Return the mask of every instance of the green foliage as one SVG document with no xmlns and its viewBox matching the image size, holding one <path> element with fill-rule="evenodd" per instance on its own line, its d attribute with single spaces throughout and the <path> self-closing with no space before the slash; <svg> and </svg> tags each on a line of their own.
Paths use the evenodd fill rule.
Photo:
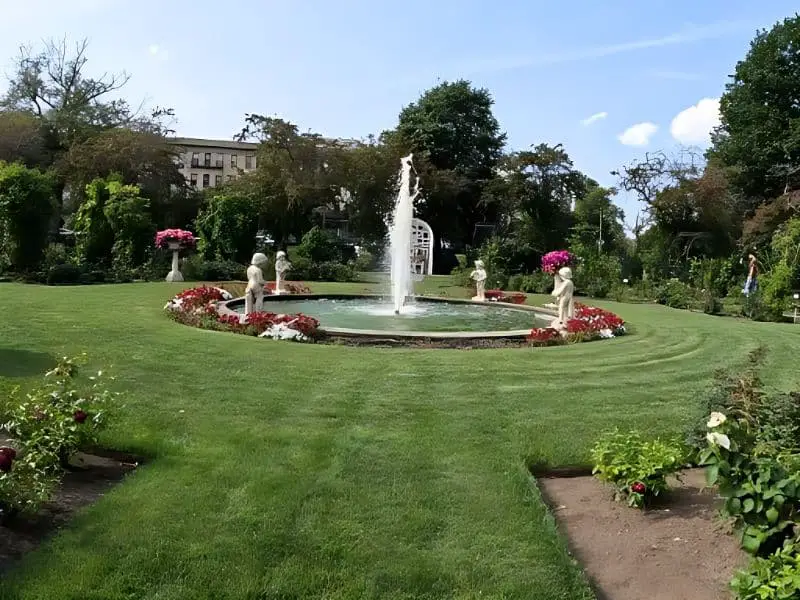
<svg viewBox="0 0 800 600">
<path fill-rule="evenodd" d="M 186 280 L 193 281 L 219 282 L 222 281 L 241 281 L 246 279 L 246 266 L 232 261 L 207 261 L 200 255 L 196 254 L 188 258 L 184 263 L 182 267 L 182 272 Z"/>
<path fill-rule="evenodd" d="M 41 463 L 54 470 L 60 465 L 65 465 L 75 452 L 90 445 L 96 444 L 98 433 L 106 426 L 108 410 L 113 409 L 116 396 L 104 386 L 102 370 L 89 378 L 89 385 L 81 384 L 75 379 L 78 374 L 77 360 L 62 358 L 56 367 L 47 373 L 42 384 L 21 397 L 18 389 L 13 391 L 2 410 L 8 421 L 2 426 L 13 438 L 23 444 L 26 450 L 37 454 Z"/>
<path fill-rule="evenodd" d="M 668 490 L 667 476 L 677 473 L 685 466 L 687 457 L 686 447 L 677 440 L 645 439 L 640 432 L 634 430 L 625 433 L 615 430 L 602 435 L 591 450 L 592 459 L 594 464 L 593 473 L 599 479 L 614 486 L 616 499 L 627 499 L 629 505 L 638 508 L 644 507 L 649 499 Z"/>
<path fill-rule="evenodd" d="M 374 254 L 367 250 L 362 248 L 357 257 L 353 262 L 353 267 L 356 272 L 360 273 L 373 271 L 378 268 L 377 260 Z"/>
<path fill-rule="evenodd" d="M 54 189 L 52 179 L 37 169 L 29 169 L 18 163 L 8 164 L 0 161 L 0 255 L 6 254 L 5 260 L 14 269 L 21 272 L 31 271 L 39 264 L 46 246 L 49 229 L 54 213 Z"/>
<path fill-rule="evenodd" d="M 337 244 L 333 236 L 328 232 L 315 225 L 306 233 L 302 236 L 301 243 L 295 248 L 298 255 L 316 263 L 329 262 L 333 262 L 341 260 L 340 252 Z"/>
<path fill-rule="evenodd" d="M 357 281 L 357 273 L 351 264 L 344 263 L 333 261 L 315 263 L 302 256 L 291 259 L 292 264 L 292 268 L 289 274 L 289 278 L 296 281 L 321 281 L 342 282 Z"/>
<path fill-rule="evenodd" d="M 737 600 L 797 600 L 800 587 L 800 545 L 787 543 L 781 549 L 765 558 L 756 558 L 752 561 L 747 570 L 739 571 L 732 580 L 730 586 Z"/>
<path fill-rule="evenodd" d="M 769 30 L 760 31 L 753 41 L 745 59 L 737 63 L 733 76 L 720 100 L 721 129 L 714 139 L 713 153 L 734 169 L 736 186 L 749 198 L 776 198 L 787 187 L 796 189 L 800 178 L 796 165 L 800 164 L 800 116 L 796 103 L 800 93 L 800 15 L 795 15 L 776 24 Z"/>
<path fill-rule="evenodd" d="M 87 185 L 85 191 L 85 199 L 78 208 L 75 214 L 73 228 L 77 235 L 76 253 L 83 262 L 93 264 L 108 264 L 111 256 L 114 243 L 114 232 L 105 214 L 105 207 L 110 197 L 110 193 L 107 180 L 98 178 Z"/>
<path fill-rule="evenodd" d="M 741 283 L 738 279 L 738 262 L 730 258 L 695 258 L 690 261 L 689 272 L 689 280 L 692 286 L 698 289 L 705 290 L 715 297 L 725 297 L 732 290 L 738 291 Z"/>
<path fill-rule="evenodd" d="M 108 199 L 104 206 L 104 214 L 114 234 L 114 243 L 112 247 L 113 264 L 118 267 L 129 269 L 146 261 L 156 229 L 151 217 L 149 200 L 141 196 L 140 188 L 135 185 L 125 185 L 115 180 L 110 180 L 107 184 L 109 195 Z"/>
<path fill-rule="evenodd" d="M 198 236 L 200 237 L 199 250 L 206 260 L 229 261 L 249 265 L 255 243 L 255 238 L 259 228 L 258 209 L 256 201 L 249 195 L 234 192 L 211 195 L 198 215 L 195 224 Z"/>
<path fill-rule="evenodd" d="M 57 482 L 57 477 L 52 470 L 48 468 L 47 458 L 38 451 L 15 444 L 16 457 L 9 471 L 0 471 L 0 525 L 7 518 L 12 517 L 18 513 L 28 514 L 37 512 L 41 505 L 50 498 Z"/>
<path fill-rule="evenodd" d="M 695 292 L 691 287 L 677 279 L 670 279 L 659 286 L 656 292 L 656 299 L 658 303 L 672 308 L 685 309 L 689 308 L 695 303 Z"/>
<path fill-rule="evenodd" d="M 553 291 L 554 283 L 554 277 L 542 271 L 537 271 L 529 275 L 524 275 L 520 274 L 511 276 L 507 287 L 507 291 L 519 291 L 527 293 L 548 294 Z"/>
<path fill-rule="evenodd" d="M 581 261 L 575 273 L 575 282 L 576 288 L 586 295 L 597 298 L 606 298 L 610 292 L 621 280 L 621 264 L 618 257 L 607 254 L 600 254 L 595 251 L 580 255 Z"/>
</svg>

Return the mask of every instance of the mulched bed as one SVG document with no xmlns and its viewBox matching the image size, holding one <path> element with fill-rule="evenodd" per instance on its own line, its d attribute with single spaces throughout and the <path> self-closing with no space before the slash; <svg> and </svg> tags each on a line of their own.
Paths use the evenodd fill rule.
<svg viewBox="0 0 800 600">
<path fill-rule="evenodd" d="M 0 527 L 0 573 L 8 569 L 25 554 L 34 549 L 70 520 L 77 511 L 99 499 L 114 485 L 121 482 L 125 476 L 136 468 L 139 461 L 136 457 L 118 453 L 98 451 L 94 454 L 78 454 L 73 460 L 74 468 L 67 472 L 59 489 L 52 500 L 44 506 L 40 512 L 30 517 L 19 517 L 11 519 Z"/>
<path fill-rule="evenodd" d="M 583 566 L 600 600 L 726 600 L 731 597 L 727 587 L 736 569 L 746 566 L 748 556 L 740 550 L 736 539 L 725 525 L 716 520 L 718 501 L 714 490 L 704 489 L 705 479 L 701 469 L 692 469 L 682 473 L 683 483 L 672 481 L 673 491 L 648 510 L 642 511 L 628 507 L 624 502 L 614 502 L 612 490 L 592 477 L 540 477 L 537 482 L 562 531 L 568 537 L 571 550 Z"/>
</svg>

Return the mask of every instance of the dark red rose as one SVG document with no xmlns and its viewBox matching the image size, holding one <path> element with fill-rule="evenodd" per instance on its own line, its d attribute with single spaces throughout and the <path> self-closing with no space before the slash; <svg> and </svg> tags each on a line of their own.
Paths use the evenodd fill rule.
<svg viewBox="0 0 800 600">
<path fill-rule="evenodd" d="M 646 490 L 646 486 L 642 483 L 640 482 L 636 482 L 631 485 L 631 491 L 638 494 L 644 494 Z"/>
<path fill-rule="evenodd" d="M 0 454 L 0 471 L 5 472 L 9 472 L 12 466 L 13 460 L 9 455 L 5 454 Z"/>
<path fill-rule="evenodd" d="M 84 423 L 88 417 L 88 414 L 84 411 L 79 409 L 75 411 L 73 415 L 74 421 L 80 424 Z"/>
<path fill-rule="evenodd" d="M 0 455 L 4 455 L 9 457 L 12 461 L 16 459 L 17 455 L 17 451 L 13 448 L 9 447 L 0 447 Z"/>
</svg>

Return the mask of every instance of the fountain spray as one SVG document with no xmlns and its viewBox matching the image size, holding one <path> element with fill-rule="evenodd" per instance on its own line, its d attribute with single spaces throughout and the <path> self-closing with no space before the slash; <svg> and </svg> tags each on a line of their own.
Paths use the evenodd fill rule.
<svg viewBox="0 0 800 600">
<path fill-rule="evenodd" d="M 399 187 L 389 232 L 390 275 L 393 304 L 395 314 L 400 314 L 407 297 L 412 294 L 411 259 L 411 244 L 412 222 L 414 215 L 414 201 L 419 193 L 419 180 L 413 165 L 413 153 L 401 159 L 401 168 L 399 174 Z M 411 181 L 412 171 L 416 177 L 413 187 Z"/>
</svg>

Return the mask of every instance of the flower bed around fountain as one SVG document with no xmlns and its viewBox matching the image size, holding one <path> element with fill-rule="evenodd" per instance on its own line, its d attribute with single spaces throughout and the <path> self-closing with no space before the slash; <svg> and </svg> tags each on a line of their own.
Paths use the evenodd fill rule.
<svg viewBox="0 0 800 600">
<path fill-rule="evenodd" d="M 201 328 L 257 336 L 300 341 L 318 341 L 362 345 L 409 345 L 427 347 L 470 347 L 547 346 L 616 337 L 625 333 L 624 321 L 616 315 L 599 308 L 577 304 L 575 318 L 568 322 L 566 331 L 561 332 L 544 325 L 554 319 L 553 311 L 525 305 L 497 301 L 487 303 L 437 298 L 419 298 L 407 306 L 408 312 L 396 317 L 389 301 L 378 296 L 296 294 L 264 297 L 265 310 L 245 316 L 243 312 L 244 298 L 234 299 L 225 289 L 203 286 L 182 291 L 165 306 L 172 318 L 184 324 Z M 353 315 L 356 309 L 364 312 L 359 318 L 373 319 L 373 328 L 337 326 L 355 324 Z M 375 319 L 384 323 L 381 328 L 374 328 Z M 530 324 L 543 324 L 531 329 Z M 439 330 L 425 330 L 429 326 Z"/>
</svg>

